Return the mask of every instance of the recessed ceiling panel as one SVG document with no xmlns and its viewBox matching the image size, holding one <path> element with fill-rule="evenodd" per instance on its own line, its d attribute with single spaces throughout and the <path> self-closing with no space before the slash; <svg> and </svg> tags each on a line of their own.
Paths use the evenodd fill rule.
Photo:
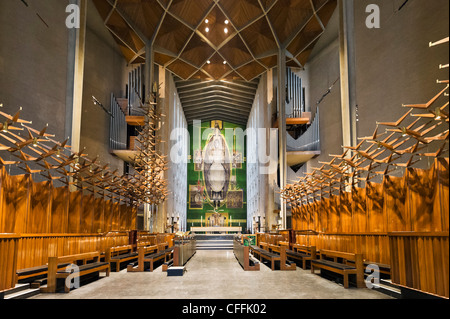
<svg viewBox="0 0 450 319">
<path fill-rule="evenodd" d="M 266 18 L 263 17 L 247 27 L 240 32 L 244 40 L 247 44 L 249 48 L 252 52 L 254 56 L 259 56 L 275 48 L 277 48 L 277 44 L 274 38 L 270 27 L 268 23 Z"/>
<path fill-rule="evenodd" d="M 235 68 L 247 63 L 254 59 L 248 51 L 246 47 L 241 38 L 237 35 L 232 38 L 227 44 L 226 46 L 222 47 L 219 51 L 222 56 Z"/>
<path fill-rule="evenodd" d="M 268 13 L 268 16 L 274 28 L 278 38 L 281 43 L 288 41 L 291 36 L 295 35 L 300 28 L 304 26 L 313 15 L 314 13 L 310 0 L 279 0 Z"/>
<path fill-rule="evenodd" d="M 126 19 L 130 19 L 140 30 L 146 37 L 150 39 L 156 31 L 158 25 L 164 13 L 164 9 L 154 0 L 118 0 L 117 3 L 116 8 L 123 14 Z M 107 0 L 102 1 L 107 2 Z"/>
<path fill-rule="evenodd" d="M 322 27 L 318 20 L 313 16 L 298 35 L 294 38 L 292 42 L 288 45 L 287 50 L 295 56 L 308 46 L 314 40 L 323 33 Z"/>
<path fill-rule="evenodd" d="M 216 54 L 203 66 L 203 70 L 207 72 L 213 79 L 217 80 L 221 79 L 224 75 L 232 71 L 231 67 L 229 66 L 227 61 L 218 54 Z"/>
<path fill-rule="evenodd" d="M 266 71 L 266 68 L 264 67 L 259 63 L 255 61 L 253 61 L 246 65 L 245 65 L 238 69 L 236 71 L 248 81 L 249 81 L 256 77 L 260 75 L 265 71 Z"/>
<path fill-rule="evenodd" d="M 182 23 L 170 15 L 166 15 L 161 25 L 157 36 L 155 42 L 155 44 L 177 55 L 181 52 L 187 42 L 191 37 L 194 32 Z"/>
<path fill-rule="evenodd" d="M 171 5 L 169 11 L 188 24 L 194 29 L 201 21 L 206 14 L 208 10 L 212 4 L 210 0 L 197 0 L 193 1 L 185 0 L 174 0 Z"/>
<path fill-rule="evenodd" d="M 194 34 L 192 38 L 187 45 L 180 56 L 185 60 L 193 64 L 200 68 L 214 53 L 216 51 L 203 40 L 198 34 Z"/>
<path fill-rule="evenodd" d="M 263 12 L 258 2 L 254 0 L 227 0 L 223 1 L 220 1 L 219 4 L 225 13 L 230 19 L 232 23 L 238 30 L 244 27 L 263 15 Z"/>
<path fill-rule="evenodd" d="M 191 75 L 195 73 L 197 69 L 181 60 L 178 59 L 173 62 L 167 67 L 169 70 L 175 74 L 179 75 L 184 79 L 188 79 Z"/>
</svg>

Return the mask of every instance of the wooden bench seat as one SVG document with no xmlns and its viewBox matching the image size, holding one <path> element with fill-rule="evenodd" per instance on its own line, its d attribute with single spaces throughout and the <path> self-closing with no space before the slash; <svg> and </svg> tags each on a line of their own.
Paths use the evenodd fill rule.
<svg viewBox="0 0 450 319">
<path fill-rule="evenodd" d="M 47 278 L 48 270 L 48 265 L 43 265 L 39 266 L 17 270 L 16 273 L 17 282 L 20 283 L 32 283 L 35 281 L 40 279 Z M 71 263 L 62 263 L 57 265 L 58 270 L 59 269 L 63 269 L 67 267 Z"/>
<path fill-rule="evenodd" d="M 349 288 L 349 275 L 356 275 L 356 285 L 359 289 L 365 286 L 364 279 L 363 259 L 361 254 L 346 253 L 342 252 L 326 250 L 320 250 L 320 259 L 311 260 L 311 273 L 314 274 L 316 269 L 321 269 L 333 272 L 338 274 L 343 275 L 343 283 L 345 288 Z"/>
<path fill-rule="evenodd" d="M 55 293 L 58 288 L 58 284 L 62 281 L 64 288 L 64 292 L 68 293 L 70 291 L 70 287 L 65 283 L 68 276 L 72 275 L 73 276 L 82 277 L 91 274 L 105 272 L 108 278 L 110 271 L 110 266 L 109 262 L 100 262 L 100 252 L 92 252 L 88 253 L 58 257 L 49 257 L 48 268 L 47 287 L 40 288 L 42 292 Z M 62 263 L 67 263 L 77 265 L 78 268 L 73 273 L 71 269 L 65 270 L 58 269 L 58 265 Z M 107 252 L 106 258 L 110 257 Z"/>
<path fill-rule="evenodd" d="M 156 262 L 163 259 L 165 263 L 167 260 L 167 255 L 171 253 L 171 249 L 165 249 L 165 250 L 157 252 L 153 254 L 145 256 L 144 259 L 144 263 L 149 263 L 149 266 L 150 272 L 153 272 L 155 263 Z"/>
<path fill-rule="evenodd" d="M 127 249 L 127 253 L 121 254 L 116 255 L 109 258 L 105 258 L 105 261 L 110 263 L 113 269 L 118 273 L 121 269 L 121 264 L 127 262 L 133 261 L 138 259 L 138 252 L 132 252 L 131 250 L 131 246 L 130 244 L 128 251 Z"/>
<path fill-rule="evenodd" d="M 163 244 L 161 245 L 156 245 L 144 247 L 140 247 L 138 251 L 138 261 L 135 263 L 129 263 L 127 267 L 127 272 L 142 272 L 149 268 L 151 273 L 154 269 L 154 262 L 164 259 L 164 263 L 171 258 L 173 250 L 172 248 L 164 248 L 168 245 Z"/>
<path fill-rule="evenodd" d="M 280 254 L 274 253 L 275 252 L 270 252 L 264 249 L 260 248 L 256 246 L 250 246 L 250 248 L 254 256 L 256 257 L 255 255 L 259 256 L 259 261 L 261 262 L 263 258 L 271 262 L 271 270 L 275 270 L 275 266 L 277 262 L 278 262 L 280 266 L 280 270 L 296 270 L 296 265 L 287 260 L 286 255 L 286 247 L 284 246 L 280 246 Z"/>
<path fill-rule="evenodd" d="M 302 266 L 302 269 L 306 270 L 307 268 L 307 262 L 316 259 L 316 248 L 317 247 L 313 246 L 293 245 L 294 250 L 286 250 L 286 252 L 288 260 L 292 260 L 301 262 Z"/>
</svg>

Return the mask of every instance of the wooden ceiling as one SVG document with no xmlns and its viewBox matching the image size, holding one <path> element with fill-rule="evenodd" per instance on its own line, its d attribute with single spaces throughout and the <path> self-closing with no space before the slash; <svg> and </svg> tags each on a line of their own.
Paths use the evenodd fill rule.
<svg viewBox="0 0 450 319">
<path fill-rule="evenodd" d="M 239 80 L 231 81 L 219 80 L 221 81 L 211 80 L 185 80 L 175 77 L 175 82 L 181 103 L 182 103 L 187 122 L 190 124 L 195 120 L 200 120 L 204 121 L 213 120 L 221 120 L 237 124 L 246 125 L 257 89 L 259 81 L 258 77 L 251 81 L 243 81 Z"/>
<path fill-rule="evenodd" d="M 206 81 L 250 82 L 256 79 L 267 70 L 276 66 L 279 48 L 286 48 L 287 66 L 300 68 L 304 66 L 315 44 L 322 34 L 337 5 L 337 0 L 93 0 L 108 29 L 113 35 L 129 63 L 145 63 L 146 42 L 153 45 L 155 63 L 166 68 L 181 80 Z"/>
</svg>

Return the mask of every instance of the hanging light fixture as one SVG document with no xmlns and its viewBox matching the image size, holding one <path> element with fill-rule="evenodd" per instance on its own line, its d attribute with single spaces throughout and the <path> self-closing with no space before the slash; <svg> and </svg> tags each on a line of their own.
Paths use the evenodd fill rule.
<svg viewBox="0 0 450 319">
<path fill-rule="evenodd" d="M 437 109 L 436 107 L 435 114 L 435 120 L 438 121 L 442 119 L 441 111 L 439 107 Z"/>
<path fill-rule="evenodd" d="M 5 122 L 3 125 L 3 127 L 2 132 L 7 133 L 9 130 L 8 126 L 8 122 Z"/>
</svg>

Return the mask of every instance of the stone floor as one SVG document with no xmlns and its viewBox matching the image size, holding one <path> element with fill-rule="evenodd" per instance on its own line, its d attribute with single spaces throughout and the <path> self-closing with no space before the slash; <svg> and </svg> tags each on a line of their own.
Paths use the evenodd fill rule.
<svg viewBox="0 0 450 319">
<path fill-rule="evenodd" d="M 109 278 L 106 277 L 72 291 L 68 294 L 40 294 L 31 299 L 390 299 L 392 298 L 375 290 L 350 288 L 346 289 L 334 282 L 323 278 L 319 275 L 311 274 L 310 270 L 305 271 L 299 268 L 295 271 L 271 271 L 269 267 L 261 265 L 261 271 L 249 272 L 243 271 L 234 256 L 231 250 L 207 250 L 198 251 L 186 265 L 187 272 L 181 277 L 169 277 L 158 267 L 154 272 L 136 273 L 128 273 L 124 270 L 118 273 L 112 272 Z"/>
</svg>

